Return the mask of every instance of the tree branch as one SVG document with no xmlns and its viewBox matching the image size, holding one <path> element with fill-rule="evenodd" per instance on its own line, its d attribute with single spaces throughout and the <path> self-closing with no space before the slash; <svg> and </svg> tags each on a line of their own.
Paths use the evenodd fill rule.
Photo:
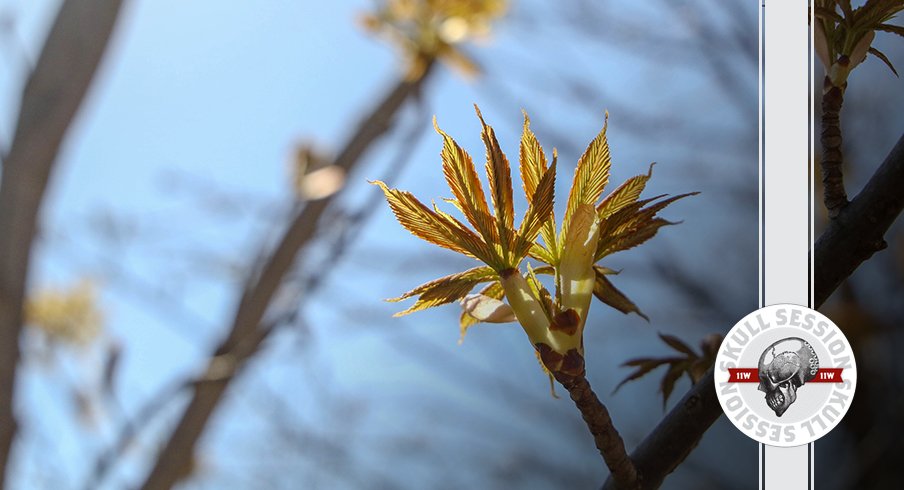
<svg viewBox="0 0 904 490">
<path fill-rule="evenodd" d="M 4 161 L 0 193 L 0 315 L 0 488 L 2 488 L 12 443 L 16 433 L 16 422 L 13 406 L 16 372 L 19 356 L 19 336 L 22 328 L 24 303 L 31 252 L 37 226 L 37 219 L 54 163 L 67 131 L 79 108 L 98 66 L 120 10 L 121 0 L 65 0 L 57 15 L 36 65 L 25 85 L 14 138 Z"/>
<path fill-rule="evenodd" d="M 818 308 L 844 280 L 852 274 L 860 264 L 885 247 L 884 235 L 904 207 L 904 144 L 904 134 L 863 189 L 842 211 L 815 243 L 815 262 L 814 307 Z M 687 456 L 697 445 L 705 432 L 723 414 L 716 396 L 712 368 L 698 383 L 694 385 L 682 399 L 641 443 L 631 455 L 645 489 L 659 488 L 663 481 Z M 613 490 L 618 487 L 610 476 L 603 486 L 603 490 Z"/>
<path fill-rule="evenodd" d="M 887 246 L 883 237 L 904 207 L 904 134 L 894 147 L 860 193 L 850 202 L 828 226 L 815 244 L 814 269 L 815 280 L 814 289 L 816 305 L 822 304 L 841 283 L 857 269 L 860 264 Z"/>
<path fill-rule="evenodd" d="M 211 357 L 205 376 L 207 381 L 195 384 L 191 400 L 157 459 L 142 488 L 146 490 L 171 489 L 185 474 L 186 466 L 193 456 L 194 449 L 213 412 L 220 402 L 234 375 L 257 350 L 272 330 L 272 326 L 261 324 L 274 296 L 301 249 L 314 237 L 318 221 L 332 200 L 326 198 L 307 203 L 304 208 L 292 221 L 273 252 L 266 260 L 255 280 L 249 281 L 237 308 L 229 333 Z M 432 62 L 422 76 L 415 80 L 400 80 L 370 114 L 361 123 L 332 163 L 347 171 L 355 166 L 368 148 L 391 128 L 393 120 L 405 102 L 419 93 L 432 67 Z M 211 376 L 223 368 L 224 364 L 228 367 L 223 376 Z"/>
</svg>

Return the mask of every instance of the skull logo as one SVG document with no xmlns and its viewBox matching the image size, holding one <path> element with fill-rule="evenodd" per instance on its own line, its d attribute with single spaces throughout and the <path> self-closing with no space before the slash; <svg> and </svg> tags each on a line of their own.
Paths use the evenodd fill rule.
<svg viewBox="0 0 904 490">
<path fill-rule="evenodd" d="M 815 351 L 809 343 L 797 337 L 790 337 L 778 341 L 769 346 L 760 357 L 758 366 L 760 383 L 758 389 L 766 393 L 765 398 L 767 404 L 779 418 L 797 398 L 796 391 L 803 385 L 814 378 L 819 368 L 819 361 Z"/>
</svg>

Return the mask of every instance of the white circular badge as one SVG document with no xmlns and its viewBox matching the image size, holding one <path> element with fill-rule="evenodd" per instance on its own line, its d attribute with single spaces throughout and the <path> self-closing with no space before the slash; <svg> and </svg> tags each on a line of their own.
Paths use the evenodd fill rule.
<svg viewBox="0 0 904 490">
<path fill-rule="evenodd" d="M 748 437 L 767 445 L 785 447 L 798 446 L 815 441 L 833 429 L 849 409 L 856 387 L 856 365 L 850 344 L 839 328 L 820 312 L 793 304 L 779 304 L 765 307 L 751 313 L 738 322 L 725 337 L 716 358 L 714 373 L 717 396 L 728 419 Z"/>
</svg>

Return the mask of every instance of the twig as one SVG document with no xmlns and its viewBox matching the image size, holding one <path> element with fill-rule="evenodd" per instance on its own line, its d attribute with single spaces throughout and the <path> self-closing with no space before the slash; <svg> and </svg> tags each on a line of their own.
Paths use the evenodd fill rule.
<svg viewBox="0 0 904 490">
<path fill-rule="evenodd" d="M 318 221 L 332 199 L 327 198 L 308 203 L 290 224 L 273 252 L 264 262 L 259 274 L 248 283 L 237 308 L 229 333 L 213 354 L 208 371 L 214 367 L 214 362 L 229 355 L 233 366 L 232 372 L 237 372 L 256 351 L 272 329 L 260 326 L 268 307 L 299 252 L 315 235 Z M 146 490 L 171 489 L 184 474 L 185 461 L 191 459 L 196 444 L 215 409 L 219 404 L 233 376 L 227 376 L 195 385 L 191 400 L 156 460 L 142 487 Z M 400 81 L 359 125 L 333 163 L 347 171 L 353 167 L 376 140 L 388 131 L 403 104 L 419 92 L 428 74 L 431 64 L 420 79 Z"/>
<path fill-rule="evenodd" d="M 843 87 L 833 86 L 827 75 L 825 81 L 826 87 L 822 101 L 822 129 L 820 137 L 822 148 L 822 158 L 820 162 L 824 189 L 824 202 L 830 218 L 837 217 L 841 209 L 848 204 L 847 196 L 844 188 L 843 177 L 843 171 L 842 134 L 840 126 L 840 114 L 843 103 Z"/>
<path fill-rule="evenodd" d="M 19 358 L 19 337 L 22 326 L 26 282 L 39 211 L 55 160 L 68 128 L 82 102 L 106 47 L 121 6 L 121 0 L 67 0 L 61 6 L 40 56 L 25 86 L 15 134 L 8 153 L 4 159 L 2 179 L 0 183 L 0 317 L 0 489 L 7 469 L 10 448 L 16 432 L 16 423 L 12 405 L 17 365 Z"/>
<path fill-rule="evenodd" d="M 139 434 L 141 428 L 146 426 L 178 395 L 190 387 L 189 383 L 180 382 L 173 385 L 169 385 L 149 398 L 148 402 L 137 411 L 135 416 L 125 421 L 118 434 L 113 445 L 109 447 L 95 463 L 94 468 L 84 487 L 87 490 L 99 488 L 108 476 L 110 471 L 118 460 L 126 451 L 129 446 Z"/>
<path fill-rule="evenodd" d="M 563 377 L 557 374 L 556 379 L 566 388 L 582 416 L 594 438 L 595 444 L 602 456 L 618 489 L 625 490 L 640 488 L 637 469 L 626 451 L 623 440 L 614 426 L 606 406 L 601 402 L 593 391 L 585 376 Z"/>
<path fill-rule="evenodd" d="M 814 307 L 818 308 L 859 265 L 885 246 L 883 236 L 904 208 L 904 149 L 904 135 L 902 135 L 883 163 L 863 189 L 839 214 L 817 241 L 815 247 Z M 723 414 L 715 393 L 712 368 L 699 382 L 692 387 L 684 397 L 643 441 L 631 455 L 645 490 L 658 488 L 666 477 L 685 459 L 709 428 Z M 611 476 L 603 486 L 603 490 L 612 490 L 619 488 Z"/>
</svg>

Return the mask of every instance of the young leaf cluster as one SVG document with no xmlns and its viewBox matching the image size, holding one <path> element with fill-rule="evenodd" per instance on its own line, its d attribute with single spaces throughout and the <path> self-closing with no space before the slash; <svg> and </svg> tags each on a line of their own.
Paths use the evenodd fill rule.
<svg viewBox="0 0 904 490">
<path fill-rule="evenodd" d="M 673 202 L 691 194 L 639 198 L 653 171 L 630 178 L 604 198 L 611 162 L 605 124 L 578 161 L 561 224 L 556 226 L 554 208 L 557 155 L 554 149 L 550 161 L 530 127 L 530 121 L 525 113 L 519 153 L 519 167 L 527 210 L 516 226 L 511 167 L 492 129 L 477 110 L 486 156 L 485 170 L 489 186 L 485 193 L 471 156 L 433 122 L 443 142 L 441 154 L 443 174 L 454 197 L 446 199 L 464 220 L 445 212 L 435 204 L 427 206 L 407 192 L 391 188 L 377 181 L 398 221 L 412 234 L 429 242 L 476 259 L 485 264 L 431 281 L 389 301 L 417 298 L 415 303 L 397 316 L 460 300 L 462 307 L 460 323 L 462 337 L 468 328 L 479 322 L 509 322 L 518 320 L 538 352 L 557 352 L 556 363 L 543 358 L 543 365 L 555 371 L 561 358 L 573 350 L 583 359 L 583 330 L 592 296 L 622 312 L 644 315 L 607 277 L 617 273 L 596 263 L 610 254 L 636 247 L 653 237 L 662 226 L 674 224 L 657 216 L 660 211 Z M 555 289 L 551 293 L 538 276 L 550 275 Z M 525 262 L 528 257 L 536 261 L 535 268 Z M 470 292 L 483 283 L 476 295 Z"/>
<path fill-rule="evenodd" d="M 816 0 L 814 7 L 815 15 L 815 50 L 826 69 L 830 82 L 837 87 L 844 87 L 850 72 L 870 54 L 878 58 L 897 76 L 897 72 L 887 55 L 871 45 L 877 31 L 889 32 L 904 37 L 904 27 L 888 23 L 891 19 L 904 9 L 904 0 L 868 0 L 861 6 L 853 8 L 850 0 Z"/>
</svg>

